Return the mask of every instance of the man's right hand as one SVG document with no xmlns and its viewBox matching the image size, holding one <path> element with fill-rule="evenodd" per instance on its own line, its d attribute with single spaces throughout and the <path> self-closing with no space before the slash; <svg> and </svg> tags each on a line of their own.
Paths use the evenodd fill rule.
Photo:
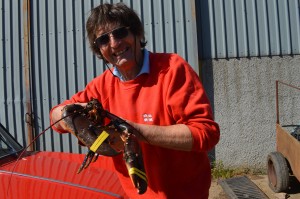
<svg viewBox="0 0 300 199">
<path fill-rule="evenodd" d="M 53 123 L 57 123 L 53 126 L 59 130 L 63 131 L 67 131 L 68 129 L 64 121 L 60 119 L 62 118 L 63 110 L 66 105 L 61 105 L 56 107 L 52 110 L 52 114 L 50 115 L 52 122 Z M 76 103 L 74 104 L 78 104 L 84 107 L 88 104 L 86 103 Z M 59 122 L 56 121 L 60 120 Z"/>
</svg>

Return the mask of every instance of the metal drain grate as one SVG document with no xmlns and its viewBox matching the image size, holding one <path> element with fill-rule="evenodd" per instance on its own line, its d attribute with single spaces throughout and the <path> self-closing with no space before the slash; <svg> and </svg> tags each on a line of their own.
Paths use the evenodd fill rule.
<svg viewBox="0 0 300 199">
<path fill-rule="evenodd" d="M 236 177 L 219 181 L 220 184 L 225 192 L 229 197 L 231 199 L 268 199 L 268 197 L 257 187 L 255 183 L 253 183 L 250 179 L 245 176 L 240 176 L 242 177 Z"/>
</svg>

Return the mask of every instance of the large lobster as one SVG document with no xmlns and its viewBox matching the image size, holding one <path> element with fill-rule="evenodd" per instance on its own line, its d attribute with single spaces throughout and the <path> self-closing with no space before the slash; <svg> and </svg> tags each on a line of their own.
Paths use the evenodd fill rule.
<svg viewBox="0 0 300 199">
<path fill-rule="evenodd" d="M 90 163 L 96 161 L 99 154 L 106 156 L 115 156 L 123 152 L 123 157 L 133 184 L 139 194 L 145 193 L 147 189 L 147 178 L 144 167 L 142 155 L 139 143 L 135 135 L 138 131 L 125 121 L 117 116 L 103 109 L 102 105 L 95 99 L 93 99 L 84 107 L 78 104 L 71 104 L 64 107 L 62 116 L 68 131 L 77 137 L 79 141 L 89 148 L 89 150 L 84 160 L 77 173 L 80 173 L 83 169 L 88 167 Z M 108 125 L 104 125 L 104 121 L 105 117 L 111 121 Z"/>
</svg>

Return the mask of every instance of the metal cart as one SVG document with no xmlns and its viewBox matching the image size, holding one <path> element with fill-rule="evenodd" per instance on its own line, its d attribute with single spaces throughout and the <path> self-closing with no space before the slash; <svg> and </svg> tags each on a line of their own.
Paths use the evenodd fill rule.
<svg viewBox="0 0 300 199">
<path fill-rule="evenodd" d="M 285 192 L 289 188 L 289 184 L 290 174 L 294 175 L 300 183 L 300 125 L 280 125 L 279 118 L 278 88 L 278 84 L 280 83 L 292 88 L 296 89 L 300 91 L 300 88 L 280 81 L 276 81 L 276 113 L 277 117 L 276 128 L 276 152 L 272 152 L 268 155 L 267 160 L 267 170 L 269 183 L 269 187 L 276 193 L 281 192 Z M 292 127 L 294 128 L 293 132 L 289 132 L 285 127 Z"/>
</svg>

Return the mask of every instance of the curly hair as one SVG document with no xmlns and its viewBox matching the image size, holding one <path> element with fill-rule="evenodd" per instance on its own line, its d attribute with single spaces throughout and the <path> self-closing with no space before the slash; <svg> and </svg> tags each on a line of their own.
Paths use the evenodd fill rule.
<svg viewBox="0 0 300 199">
<path fill-rule="evenodd" d="M 147 42 L 145 40 L 143 24 L 138 16 L 135 11 L 128 7 L 124 3 L 120 3 L 112 4 L 106 3 L 98 6 L 94 8 L 90 11 L 90 14 L 86 23 L 86 27 L 87 35 L 92 52 L 99 58 L 101 59 L 103 58 L 101 54 L 100 49 L 94 43 L 96 36 L 97 30 L 101 27 L 107 28 L 111 25 L 131 27 L 129 29 L 133 35 L 142 37 L 144 41 L 140 41 L 141 47 L 145 47 Z"/>
</svg>

